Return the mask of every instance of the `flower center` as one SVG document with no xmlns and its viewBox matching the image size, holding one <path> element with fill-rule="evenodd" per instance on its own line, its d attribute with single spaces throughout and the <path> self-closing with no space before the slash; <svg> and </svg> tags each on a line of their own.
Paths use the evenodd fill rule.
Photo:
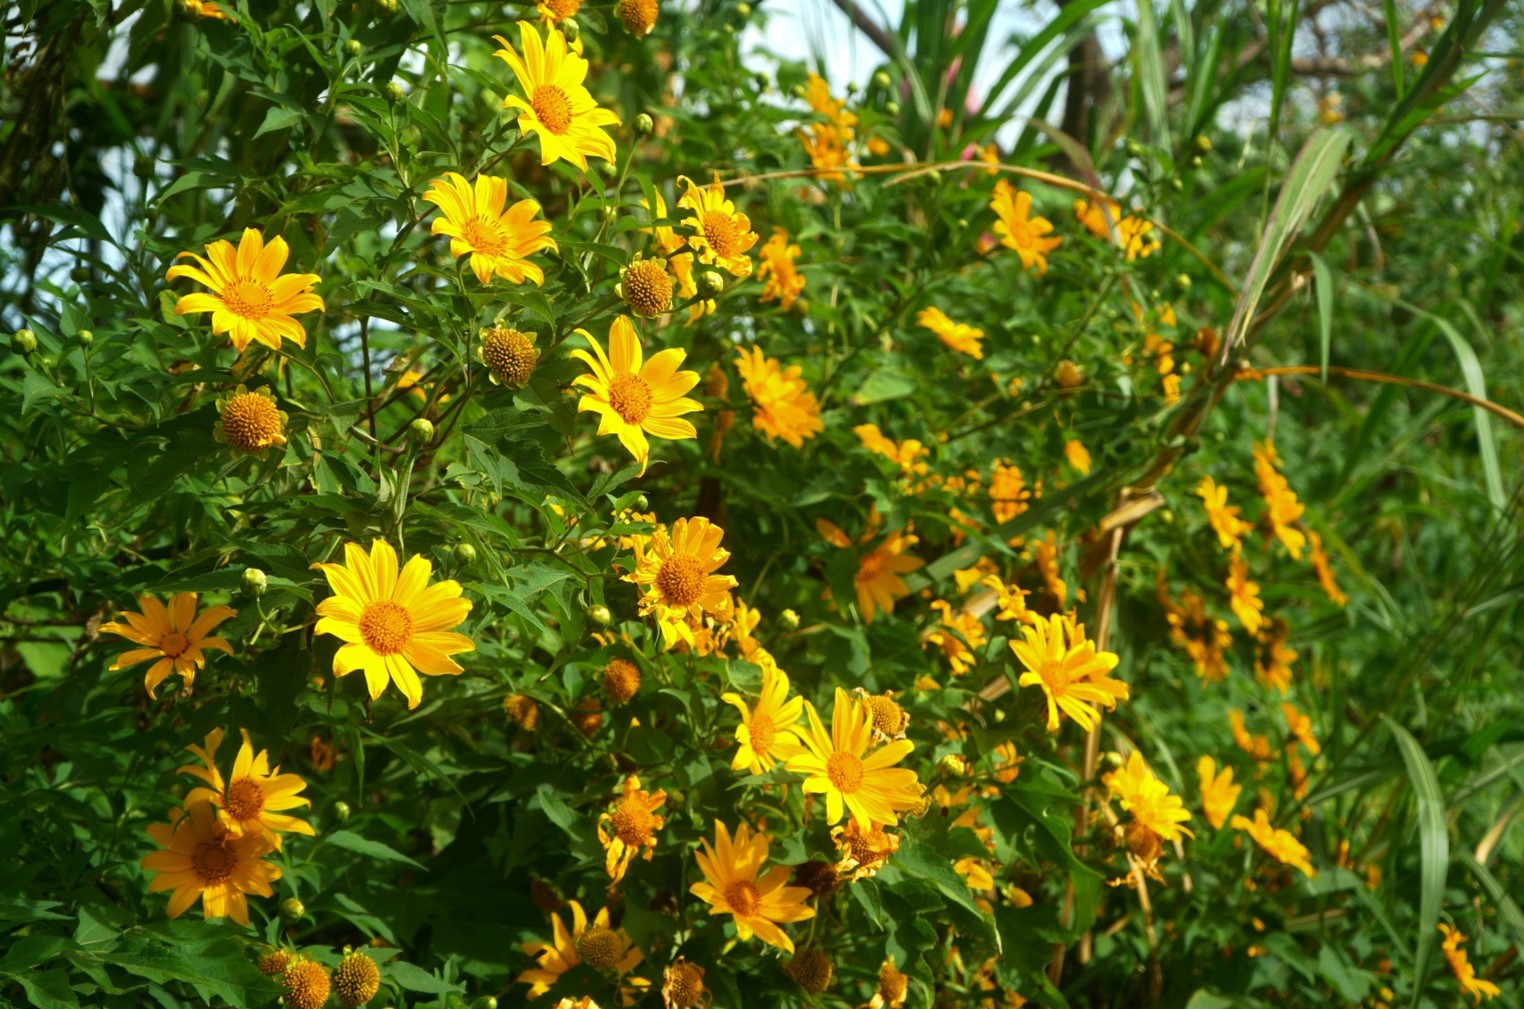
<svg viewBox="0 0 1524 1009">
<path fill-rule="evenodd" d="M 1009 231 L 1012 241 L 1020 247 L 1027 247 L 1034 244 L 1034 236 L 1028 223 L 1023 221 L 1009 222 Z"/>
<path fill-rule="evenodd" d="M 768 715 L 759 713 L 754 715 L 748 727 L 751 748 L 755 753 L 762 755 L 769 754 L 776 734 L 774 719 Z"/>
<path fill-rule="evenodd" d="M 488 256 L 502 256 L 505 251 L 506 241 L 497 222 L 490 220 L 484 216 L 479 215 L 465 221 L 461 227 L 461 241 L 471 247 L 473 251 Z"/>
<path fill-rule="evenodd" d="M 280 414 L 275 404 L 269 397 L 254 393 L 233 396 L 226 402 L 221 420 L 223 437 L 233 448 L 250 452 L 268 448 L 282 436 Z"/>
<path fill-rule="evenodd" d="M 572 122 L 573 113 L 571 100 L 562 88 L 554 84 L 543 84 L 536 87 L 531 98 L 530 104 L 538 120 L 553 134 L 559 136 L 566 133 Z"/>
<path fill-rule="evenodd" d="M 870 583 L 876 580 L 881 573 L 884 561 L 882 551 L 875 549 L 861 558 L 859 570 L 855 579 L 858 584 Z"/>
<path fill-rule="evenodd" d="M 623 799 L 610 815 L 610 822 L 618 838 L 629 846 L 643 845 L 651 839 L 654 827 L 654 817 L 650 812 L 634 801 Z"/>
<path fill-rule="evenodd" d="M 576 940 L 576 949 L 582 961 L 598 969 L 611 969 L 619 963 L 623 950 L 623 944 L 619 936 L 610 929 L 600 926 L 593 926 L 586 931 Z"/>
<path fill-rule="evenodd" d="M 687 608 L 697 602 L 701 595 L 707 579 L 706 573 L 698 559 L 690 555 L 676 554 L 664 561 L 655 578 L 655 586 L 661 593 L 667 605 Z"/>
<path fill-rule="evenodd" d="M 703 215 L 700 226 L 706 240 L 720 258 L 730 258 L 738 253 L 740 242 L 740 233 L 733 217 L 721 211 L 711 210 Z"/>
<path fill-rule="evenodd" d="M 557 21 L 564 20 L 575 16 L 580 8 L 581 0 L 547 0 L 545 6 L 554 16 Z"/>
<path fill-rule="evenodd" d="M 754 884 L 748 880 L 735 880 L 727 885 L 723 894 L 726 903 L 735 915 L 748 916 L 755 915 L 760 906 L 760 896 Z"/>
<path fill-rule="evenodd" d="M 223 289 L 222 298 L 229 311 L 246 319 L 255 320 L 263 319 L 271 313 L 273 300 L 269 287 L 263 282 L 251 279 L 241 279 Z"/>
<path fill-rule="evenodd" d="M 412 619 L 407 609 L 392 601 L 384 600 L 368 604 L 358 623 L 363 642 L 377 655 L 388 656 L 401 652 L 412 636 Z"/>
<path fill-rule="evenodd" d="M 182 632 L 172 631 L 161 638 L 159 648 L 167 657 L 177 658 L 185 652 L 189 645 L 187 638 Z"/>
<path fill-rule="evenodd" d="M 854 754 L 842 752 L 832 753 L 826 762 L 827 776 L 831 784 L 842 793 L 854 793 L 862 787 L 864 772 L 862 761 Z"/>
<path fill-rule="evenodd" d="M 226 798 L 226 810 L 235 821 L 244 821 L 254 819 L 264 810 L 264 794 L 259 784 L 250 777 L 244 777 L 235 780 L 228 786 Z"/>
<path fill-rule="evenodd" d="M 652 406 L 652 397 L 650 388 L 640 377 L 632 374 L 619 374 L 614 377 L 609 388 L 609 402 L 614 411 L 628 424 L 638 425 L 646 419 Z"/>
<path fill-rule="evenodd" d="M 1048 688 L 1051 694 L 1056 698 L 1065 694 L 1070 683 L 1070 678 L 1061 663 L 1053 661 L 1045 661 L 1038 670 L 1038 674 Z"/>
<path fill-rule="evenodd" d="M 198 845 L 191 857 L 192 868 L 200 879 L 206 883 L 214 883 L 229 879 L 237 863 L 237 855 L 226 847 L 221 840 L 203 842 Z"/>
</svg>

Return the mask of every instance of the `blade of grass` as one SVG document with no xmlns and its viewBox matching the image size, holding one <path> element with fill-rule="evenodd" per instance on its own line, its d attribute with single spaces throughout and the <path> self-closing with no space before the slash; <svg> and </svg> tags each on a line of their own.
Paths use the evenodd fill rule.
<svg viewBox="0 0 1524 1009">
<path fill-rule="evenodd" d="M 1420 845 L 1420 901 L 1413 967 L 1413 990 L 1410 1005 L 1415 1007 L 1420 1004 L 1427 966 L 1443 900 L 1449 860 L 1449 840 L 1444 817 L 1444 801 L 1432 763 L 1417 740 L 1397 722 L 1387 718 L 1385 723 L 1398 744 L 1415 795 Z"/>
<path fill-rule="evenodd" d="M 1391 58 L 1390 62 L 1392 80 L 1395 96 L 1400 100 L 1406 91 L 1401 37 L 1402 33 L 1399 21 L 1399 12 L 1395 0 L 1383 0 L 1383 9 Z"/>
<path fill-rule="evenodd" d="M 1335 295 L 1331 270 L 1324 258 L 1316 253 L 1309 253 L 1314 268 L 1315 284 L 1319 322 L 1320 362 L 1320 380 L 1323 384 L 1327 383 L 1330 354 L 1333 310 Z"/>
<path fill-rule="evenodd" d="M 1167 118 L 1167 86 L 1161 53 L 1158 26 L 1151 0 L 1138 0 L 1138 16 L 1135 52 L 1137 59 L 1137 71 L 1146 120 L 1149 127 L 1151 141 L 1167 151 L 1171 146 Z"/>
</svg>

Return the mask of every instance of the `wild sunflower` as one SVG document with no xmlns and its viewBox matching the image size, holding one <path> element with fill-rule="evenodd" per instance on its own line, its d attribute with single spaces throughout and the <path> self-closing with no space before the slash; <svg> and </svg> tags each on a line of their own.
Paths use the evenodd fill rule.
<svg viewBox="0 0 1524 1009">
<path fill-rule="evenodd" d="M 150 853 L 141 860 L 142 868 L 158 873 L 148 886 L 149 893 L 172 890 L 168 908 L 169 918 L 176 918 L 200 898 L 205 919 L 230 917 L 242 926 L 249 923 L 246 895 L 273 896 L 270 884 L 281 877 L 280 868 L 262 860 L 274 847 L 268 838 L 259 833 L 235 834 L 219 817 L 211 803 L 199 802 L 172 811 L 169 824 L 152 824 L 146 829 L 162 850 Z"/>
<path fill-rule="evenodd" d="M 795 448 L 802 448 L 803 442 L 824 430 L 820 415 L 820 404 L 801 377 L 802 367 L 795 364 L 783 370 L 778 361 L 765 357 L 759 348 L 753 346 L 748 350 L 740 350 L 736 365 L 746 392 L 754 407 L 753 428 L 762 431 L 770 442 L 780 438 Z"/>
<path fill-rule="evenodd" d="M 897 851 L 901 841 L 900 835 L 890 833 L 880 824 L 862 825 L 853 817 L 843 826 L 832 827 L 831 836 L 842 857 L 836 867 L 842 878 L 852 881 L 873 877 Z"/>
<path fill-rule="evenodd" d="M 805 286 L 806 279 L 798 272 L 795 261 L 801 253 L 800 245 L 789 243 L 787 230 L 775 227 L 773 234 L 760 252 L 762 263 L 757 272 L 758 279 L 763 283 L 763 291 L 759 298 L 761 302 L 779 301 L 781 310 L 788 313 Z"/>
<path fill-rule="evenodd" d="M 924 560 L 909 552 L 919 539 L 904 529 L 887 535 L 884 541 L 863 555 L 854 578 L 854 585 L 859 611 L 865 623 L 872 623 L 876 613 L 892 614 L 897 599 L 909 595 L 910 590 L 901 576 L 924 566 Z"/>
<path fill-rule="evenodd" d="M 836 824 L 847 811 L 864 829 L 874 824 L 893 825 L 898 823 L 897 813 L 920 805 L 922 789 L 914 770 L 894 766 L 914 749 L 909 739 L 887 742 L 871 753 L 873 720 L 871 709 L 838 687 L 835 692 L 831 731 L 828 735 L 813 704 L 805 703 L 810 727 L 799 735 L 807 751 L 788 758 L 787 770 L 805 775 L 804 792 L 825 794 L 827 824 Z"/>
<path fill-rule="evenodd" d="M 1238 815 L 1232 817 L 1231 826 L 1235 829 L 1245 830 L 1261 849 L 1284 864 L 1297 868 L 1310 878 L 1317 876 L 1317 871 L 1311 864 L 1309 850 L 1298 841 L 1296 837 L 1286 830 L 1272 827 L 1265 809 L 1259 808 L 1254 811 L 1254 820 Z"/>
<path fill-rule="evenodd" d="M 650 861 L 656 845 L 655 833 L 664 827 L 665 819 L 656 813 L 666 800 L 665 790 L 650 792 L 642 789 L 638 776 L 632 775 L 625 779 L 622 794 L 610 810 L 600 816 L 597 827 L 600 841 L 606 848 L 606 870 L 613 884 L 621 882 L 629 866 L 638 853 Z"/>
<path fill-rule="evenodd" d="M 919 311 L 916 317 L 918 324 L 934 333 L 943 345 L 952 350 L 969 356 L 980 361 L 983 355 L 981 342 L 985 335 L 982 330 L 960 323 L 955 322 L 940 309 L 934 306 L 930 306 Z"/>
<path fill-rule="evenodd" d="M 409 711 L 418 706 L 423 692 L 417 675 L 456 675 L 464 670 L 449 656 L 476 648 L 471 638 L 451 631 L 467 618 L 473 603 L 461 598 L 461 586 L 453 579 L 429 585 L 433 565 L 423 556 L 413 556 L 399 574 L 397 553 L 386 541 L 376 539 L 368 556 L 358 543 L 345 544 L 345 563 L 320 563 L 312 566 L 323 571 L 334 595 L 318 604 L 316 633 L 334 635 L 344 642 L 333 659 L 333 673 L 338 677 L 363 668 L 372 700 L 381 697 L 389 678 L 407 699 Z"/>
<path fill-rule="evenodd" d="M 504 107 L 519 109 L 518 126 L 523 134 L 534 132 L 539 136 L 543 166 L 563 158 L 587 172 L 587 157 L 598 157 L 613 162 L 618 154 L 613 140 L 603 128 L 621 122 L 614 113 L 599 106 L 584 84 L 589 64 L 582 56 L 568 50 L 566 39 L 559 30 L 548 31 L 543 42 L 539 31 L 531 22 L 519 21 L 518 25 L 521 54 L 502 36 L 493 37 L 503 48 L 493 53 L 510 65 L 527 99 L 514 94 L 504 98 Z"/>
<path fill-rule="evenodd" d="M 591 347 L 593 355 L 576 348 L 570 355 L 588 365 L 592 373 L 577 376 L 572 383 L 588 390 L 579 400 L 579 411 L 590 411 L 599 414 L 598 436 L 614 433 L 639 464 L 643 475 L 649 462 L 650 448 L 647 435 L 670 440 L 696 439 L 696 428 L 682 416 L 703 409 L 700 403 L 685 396 L 700 380 L 696 372 L 678 370 L 686 355 L 679 347 L 662 350 L 643 363 L 643 351 L 634 328 L 627 316 L 618 316 L 610 327 L 608 354 L 593 336 L 584 330 L 577 331 Z"/>
<path fill-rule="evenodd" d="M 1218 537 L 1221 547 L 1226 550 L 1236 550 L 1241 548 L 1241 536 L 1253 527 L 1239 517 L 1240 508 L 1227 504 L 1227 488 L 1216 485 L 1212 477 L 1204 476 L 1198 484 L 1195 492 L 1202 500 L 1211 527 Z"/>
<path fill-rule="evenodd" d="M 1267 439 L 1254 445 L 1254 467 L 1260 490 L 1267 506 L 1266 515 L 1276 535 L 1293 559 L 1300 560 L 1306 541 L 1306 535 L 1293 524 L 1301 518 L 1305 510 L 1286 479 L 1278 470 L 1279 458 L 1272 442 Z"/>
<path fill-rule="evenodd" d="M 1248 565 L 1241 552 L 1234 552 L 1230 558 L 1228 575 L 1224 584 L 1230 593 L 1230 607 L 1249 634 L 1258 634 L 1265 619 L 1263 613 L 1264 601 L 1259 597 L 1260 586 L 1248 576 Z"/>
<path fill-rule="evenodd" d="M 176 593 L 167 608 L 155 597 L 145 594 L 139 598 L 140 613 L 123 612 L 124 624 L 114 621 L 100 625 L 101 632 L 119 635 L 143 647 L 129 650 L 119 655 L 110 668 L 114 671 L 152 659 L 157 659 L 145 675 L 145 685 L 151 698 L 155 698 L 156 687 L 173 672 L 181 675 L 187 688 L 193 685 L 196 671 L 205 665 L 205 649 L 217 649 L 232 655 L 233 649 L 222 636 L 207 636 L 215 627 L 237 614 L 230 607 L 219 605 L 207 607 L 198 615 L 196 611 L 197 593 Z"/>
<path fill-rule="evenodd" d="M 640 610 L 643 615 L 655 615 L 661 631 L 665 649 L 671 649 L 680 639 L 692 647 L 694 643 L 694 627 L 700 624 L 705 613 L 728 616 L 731 611 L 730 590 L 738 584 L 734 576 L 714 574 L 729 558 L 730 552 L 719 546 L 725 532 L 703 516 L 676 520 L 670 531 L 658 526 L 647 545 L 637 545 L 636 570 L 625 578 L 641 588 Z"/>
<path fill-rule="evenodd" d="M 701 187 L 686 177 L 679 177 L 678 185 L 686 189 L 676 205 L 687 212 L 686 223 L 696 230 L 687 242 L 696 252 L 700 262 L 719 266 L 737 277 L 748 277 L 752 271 L 752 260 L 747 253 L 758 240 L 747 215 L 736 210 L 734 203 L 725 196 L 724 188 L 717 173 L 709 187 Z"/>
<path fill-rule="evenodd" d="M 1468 940 L 1466 936 L 1457 929 L 1445 923 L 1439 923 L 1438 928 L 1445 937 L 1442 942 L 1442 951 L 1463 992 L 1472 997 L 1475 1005 L 1479 1005 L 1484 998 L 1488 1001 L 1502 994 L 1500 987 L 1491 981 L 1477 979 L 1475 966 L 1470 963 L 1467 951 L 1463 947 Z"/>
<path fill-rule="evenodd" d="M 745 823 L 739 824 L 733 837 L 722 822 L 716 820 L 713 847 L 707 838 L 701 839 L 702 849 L 695 855 L 705 879 L 690 886 L 690 892 L 711 906 L 710 915 L 730 913 L 733 917 L 738 937 L 744 942 L 755 935 L 766 943 L 789 952 L 794 950 L 793 942 L 778 924 L 805 920 L 815 916 L 816 910 L 802 904 L 813 893 L 809 888 L 787 886 L 792 870 L 787 866 L 774 866 L 762 874 L 762 868 L 767 859 L 770 840 L 764 833 L 753 834 Z"/>
<path fill-rule="evenodd" d="M 543 250 L 558 251 L 557 243 L 549 235 L 551 223 L 535 219 L 541 207 L 535 200 L 523 199 L 507 207 L 508 185 L 506 178 L 478 174 L 473 185 L 457 172 L 446 172 L 443 178 L 433 180 L 422 199 L 437 206 L 444 216 L 433 220 L 431 234 L 450 236 L 451 257 L 470 255 L 470 267 L 482 284 L 489 284 L 495 275 L 518 285 L 530 279 L 539 287 L 544 283 L 543 269 L 527 257 Z"/>
<path fill-rule="evenodd" d="M 684 299 L 694 299 L 689 306 L 688 320 L 690 324 L 715 310 L 716 304 L 713 299 L 698 299 L 699 292 L 696 279 L 693 274 L 695 255 L 684 237 L 677 234 L 671 225 L 653 225 L 643 230 L 652 235 L 677 286 L 677 294 Z M 660 220 L 668 218 L 668 210 L 662 195 L 656 192 L 654 206 L 643 203 L 651 213 L 653 219 Z"/>
<path fill-rule="evenodd" d="M 940 648 L 948 662 L 954 676 L 963 675 L 977 663 L 976 650 L 982 649 L 986 640 L 986 632 L 981 620 L 978 616 L 961 608 L 956 609 L 947 601 L 938 599 L 931 602 L 931 608 L 939 611 L 941 615 L 940 623 L 925 634 L 922 647 L 931 646 Z"/>
<path fill-rule="evenodd" d="M 1232 812 L 1243 786 L 1233 784 L 1234 771 L 1232 767 L 1225 765 L 1219 774 L 1214 759 L 1209 756 L 1202 756 L 1198 762 L 1197 769 L 1200 780 L 1203 812 L 1214 829 L 1220 829 Z"/>
<path fill-rule="evenodd" d="M 277 351 L 285 338 L 305 348 L 306 330 L 292 317 L 298 313 L 325 309 L 324 300 L 311 289 L 323 279 L 316 274 L 280 274 L 290 253 L 286 241 L 278 236 L 266 244 L 260 232 L 246 227 L 236 251 L 231 243 L 221 239 L 205 246 L 206 258 L 184 251 L 175 258 L 193 258 L 200 267 L 174 265 L 167 271 L 166 280 L 187 277 L 211 289 L 214 293 L 197 292 L 180 297 L 175 306 L 176 315 L 212 312 L 212 333 L 219 335 L 227 332 L 235 349 L 240 353 L 255 340 Z"/>
<path fill-rule="evenodd" d="M 1191 813 L 1185 809 L 1181 797 L 1170 794 L 1168 785 L 1156 777 L 1138 750 L 1133 750 L 1125 766 L 1105 775 L 1102 780 L 1112 794 L 1118 798 L 1122 808 L 1131 814 L 1134 822 L 1163 840 L 1176 840 L 1182 835 L 1194 837 L 1193 833 L 1181 824 L 1191 819 Z"/>
<path fill-rule="evenodd" d="M 1039 277 L 1048 271 L 1046 255 L 1062 243 L 1061 237 L 1046 237 L 1053 229 L 1052 223 L 1042 217 L 1030 217 L 1031 195 L 1023 191 L 1018 192 L 1005 179 L 997 181 L 990 206 L 998 216 L 994 229 L 1000 237 L 1001 244 L 1017 252 L 1025 269 L 1030 270 L 1035 267 Z"/>
<path fill-rule="evenodd" d="M 771 663 L 763 664 L 761 692 L 754 708 L 749 708 L 740 696 L 732 692 L 722 694 L 721 700 L 734 706 L 740 711 L 742 720 L 735 732 L 738 749 L 732 763 L 733 770 L 747 769 L 751 774 L 765 773 L 780 759 L 785 760 L 801 751 L 797 726 L 804 704 L 802 697 L 789 698 L 790 682 L 785 672 Z"/>
<path fill-rule="evenodd" d="M 622 977 L 643 959 L 641 951 L 634 947 L 624 931 L 611 929 L 608 907 L 601 909 L 590 924 L 578 901 L 571 900 L 566 902 L 572 917 L 572 930 L 568 931 L 560 915 L 552 913 L 553 940 L 549 943 L 533 942 L 521 944 L 521 949 L 537 960 L 537 966 L 521 973 L 514 981 L 531 984 L 528 998 L 534 999 L 554 985 L 562 974 L 583 963 L 604 970 L 614 970 Z M 630 983 L 647 984 L 642 979 L 630 978 Z"/>
<path fill-rule="evenodd" d="M 1022 626 L 1023 641 L 1010 641 L 1009 647 L 1027 671 L 1020 676 L 1018 686 L 1040 686 L 1047 697 L 1048 713 L 1047 730 L 1058 731 L 1061 711 L 1089 731 L 1098 721 L 1097 703 L 1113 710 L 1117 701 L 1129 699 L 1129 686 L 1109 676 L 1118 663 L 1118 657 L 1110 652 L 1098 652 L 1092 642 L 1085 637 L 1082 625 L 1072 625 L 1061 615 L 1053 614 L 1045 621 L 1040 619 L 1033 626 Z"/>
<path fill-rule="evenodd" d="M 203 766 L 186 765 L 177 769 L 177 773 L 187 773 L 204 781 L 208 787 L 196 787 L 186 795 L 187 804 L 205 801 L 222 811 L 222 817 L 235 834 L 258 833 L 266 837 L 276 851 L 283 847 L 279 832 L 292 832 L 313 836 L 315 830 L 308 822 L 274 811 L 312 805 L 310 800 L 299 795 L 307 785 L 297 774 L 281 774 L 278 766 L 272 769 L 265 749 L 255 753 L 247 730 L 241 730 L 243 742 L 235 760 L 231 776 L 225 780 L 216 767 L 215 755 L 225 735 L 220 727 L 206 735 L 204 746 L 191 745 L 187 748 L 203 762 Z"/>
</svg>

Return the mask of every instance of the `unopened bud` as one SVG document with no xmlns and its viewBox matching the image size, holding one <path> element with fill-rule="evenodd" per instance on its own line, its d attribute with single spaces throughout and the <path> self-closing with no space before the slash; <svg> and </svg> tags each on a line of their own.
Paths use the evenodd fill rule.
<svg viewBox="0 0 1524 1009">
<path fill-rule="evenodd" d="M 640 494 L 633 503 L 635 510 L 645 512 L 649 507 L 649 498 L 644 494 Z"/>
<path fill-rule="evenodd" d="M 1169 185 L 1171 189 L 1177 193 L 1183 191 L 1184 185 L 1183 181 L 1178 175 L 1169 179 Z"/>
<path fill-rule="evenodd" d="M 288 923 L 295 923 L 306 915 L 305 905 L 299 900 L 293 897 L 281 901 L 279 908 L 280 917 Z"/>
<path fill-rule="evenodd" d="M 256 599 L 262 596 L 267 588 L 267 576 L 262 570 L 255 568 L 245 568 L 242 577 L 242 585 L 244 593 L 249 597 Z"/>
<path fill-rule="evenodd" d="M 471 1009 L 497 1009 L 498 1005 L 498 1000 L 493 996 L 483 996 L 474 1001 L 471 1005 Z"/>
<path fill-rule="evenodd" d="M 640 113 L 635 118 L 634 125 L 636 132 L 643 135 L 650 135 L 654 130 L 654 120 L 648 113 Z"/>
<path fill-rule="evenodd" d="M 376 5 L 379 11 L 384 14 L 395 14 L 398 9 L 398 0 L 376 0 Z"/>
<path fill-rule="evenodd" d="M 1144 157 L 1146 152 L 1142 145 L 1134 140 L 1128 140 L 1124 146 L 1124 148 L 1129 157 L 1140 159 Z"/>
<path fill-rule="evenodd" d="M 476 560 L 477 554 L 475 547 L 469 543 L 460 543 L 454 549 L 454 555 L 457 562 L 462 565 L 470 565 Z"/>
<path fill-rule="evenodd" d="M 587 618 L 591 623 L 600 628 L 605 628 L 609 626 L 612 618 L 611 613 L 607 606 L 600 604 L 589 606 L 586 612 Z"/>
<path fill-rule="evenodd" d="M 896 116 L 900 115 L 901 107 L 897 101 L 890 101 L 885 104 L 885 111 L 892 116 Z"/>
<path fill-rule="evenodd" d="M 425 418 L 416 418 L 409 427 L 409 436 L 416 445 L 425 446 L 433 441 L 435 434 L 434 424 Z"/>
<path fill-rule="evenodd" d="M 568 42 L 576 42 L 580 36 L 580 27 L 575 18 L 566 18 L 561 21 L 558 26 L 560 31 Z"/>
<path fill-rule="evenodd" d="M 383 89 L 384 95 L 387 101 L 394 104 L 402 102 L 405 97 L 405 93 L 401 85 L 394 81 L 387 83 Z"/>
<path fill-rule="evenodd" d="M 786 631 L 790 631 L 797 630 L 800 625 L 800 618 L 796 611 L 792 609 L 785 609 L 779 614 L 778 621 L 780 627 Z"/>
<path fill-rule="evenodd" d="M 87 347 L 93 344 L 94 338 L 93 332 L 88 329 L 81 329 L 76 335 L 76 340 L 83 346 Z"/>
<path fill-rule="evenodd" d="M 967 772 L 967 763 L 960 754 L 948 754 L 939 761 L 938 772 L 944 776 L 952 778 L 959 778 L 965 776 Z"/>
<path fill-rule="evenodd" d="M 711 291 L 715 293 L 723 292 L 725 285 L 725 279 L 723 274 L 711 271 L 704 274 L 704 282 L 706 287 Z"/>
<path fill-rule="evenodd" d="M 362 44 L 356 39 L 351 38 L 345 41 L 343 49 L 346 56 L 353 58 L 360 56 L 362 52 Z"/>
<path fill-rule="evenodd" d="M 1181 273 L 1175 279 L 1177 286 L 1185 290 L 1189 290 L 1193 284 L 1192 279 L 1189 274 Z"/>
<path fill-rule="evenodd" d="M 344 823 L 350 818 L 351 812 L 350 806 L 345 802 L 341 800 L 333 804 L 332 809 L 335 819 L 340 823 Z"/>
<path fill-rule="evenodd" d="M 91 280 L 93 275 L 93 271 L 89 266 L 83 265 L 72 267 L 70 274 L 71 279 L 77 283 L 85 283 Z"/>
<path fill-rule="evenodd" d="M 1203 135 L 1199 135 L 1194 138 L 1193 143 L 1194 149 L 1198 155 L 1204 155 L 1209 153 L 1213 150 L 1211 140 Z"/>
<path fill-rule="evenodd" d="M 753 11 L 751 4 L 743 2 L 736 5 L 736 11 L 739 17 L 743 20 L 749 18 Z"/>
<path fill-rule="evenodd" d="M 36 350 L 38 343 L 34 331 L 27 329 L 20 329 L 14 333 L 10 343 L 14 352 L 27 356 Z"/>
<path fill-rule="evenodd" d="M 890 76 L 886 71 L 880 70 L 874 74 L 872 80 L 874 85 L 879 88 L 886 90 L 891 87 L 892 81 Z"/>
</svg>

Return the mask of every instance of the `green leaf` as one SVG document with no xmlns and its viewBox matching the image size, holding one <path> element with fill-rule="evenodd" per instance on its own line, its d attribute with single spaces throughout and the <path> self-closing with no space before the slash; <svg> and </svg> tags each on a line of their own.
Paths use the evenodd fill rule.
<svg viewBox="0 0 1524 1009">
<path fill-rule="evenodd" d="M 914 392 L 917 388 L 916 379 L 912 376 L 892 368 L 882 368 L 869 374 L 851 397 L 852 405 L 865 406 L 902 398 Z"/>
<path fill-rule="evenodd" d="M 1524 947 L 1524 914 L 1504 886 L 1486 866 L 1476 860 L 1470 852 L 1462 850 L 1457 853 L 1457 859 L 1477 878 L 1498 910 L 1500 919 L 1512 934 L 1512 941 L 1516 946 Z"/>
<path fill-rule="evenodd" d="M 336 830 L 323 837 L 323 843 L 382 861 L 396 862 L 420 869 L 425 868 L 422 864 L 383 843 L 366 838 L 347 830 Z"/>
<path fill-rule="evenodd" d="M 1325 259 L 1313 251 L 1308 254 L 1313 264 L 1319 324 L 1320 362 L 1320 380 L 1326 385 L 1330 354 L 1333 312 L 1335 301 L 1335 290 L 1331 271 Z"/>
<path fill-rule="evenodd" d="M 267 112 L 262 123 L 253 135 L 253 140 L 267 133 L 289 128 L 304 118 L 306 113 L 301 110 L 276 107 L 272 107 Z"/>
<path fill-rule="evenodd" d="M 427 994 L 444 995 L 463 992 L 463 985 L 449 983 L 414 965 L 404 962 L 398 962 L 387 965 L 386 972 L 389 978 L 408 990 Z"/>
<path fill-rule="evenodd" d="M 1427 972 L 1427 963 L 1436 932 L 1446 884 L 1449 856 L 1449 839 L 1444 817 L 1444 801 L 1433 766 L 1423 748 L 1406 729 L 1388 717 L 1384 722 L 1397 742 L 1416 800 L 1420 846 L 1420 901 L 1414 959 L 1414 984 L 1411 1006 L 1419 1006 Z"/>
</svg>

